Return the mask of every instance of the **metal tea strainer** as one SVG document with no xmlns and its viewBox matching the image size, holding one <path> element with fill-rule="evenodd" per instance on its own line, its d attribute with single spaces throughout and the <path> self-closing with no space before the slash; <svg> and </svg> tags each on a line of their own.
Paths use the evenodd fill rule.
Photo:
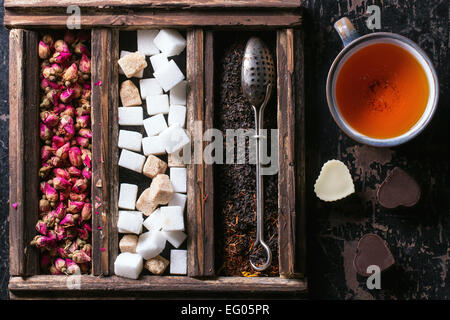
<svg viewBox="0 0 450 320">
<path fill-rule="evenodd" d="M 262 149 L 261 142 L 261 129 L 263 129 L 264 110 L 270 98 L 275 82 L 275 67 L 273 58 L 269 50 L 259 38 L 255 37 L 251 37 L 247 42 L 242 64 L 241 77 L 242 91 L 252 106 L 255 114 L 256 140 L 257 138 L 256 149 L 256 174 L 257 226 L 256 239 L 253 245 L 253 249 L 259 244 L 265 249 L 267 257 L 265 263 L 261 266 L 256 266 L 251 259 L 250 262 L 252 268 L 257 271 L 262 271 L 266 269 L 270 266 L 272 258 L 272 254 L 268 245 L 264 242 L 263 221 L 264 215 L 263 178 L 261 172 L 260 153 Z"/>
</svg>

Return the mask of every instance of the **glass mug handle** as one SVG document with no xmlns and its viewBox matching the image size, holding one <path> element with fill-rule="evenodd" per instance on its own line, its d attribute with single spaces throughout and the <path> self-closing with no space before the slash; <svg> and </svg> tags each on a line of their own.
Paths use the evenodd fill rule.
<svg viewBox="0 0 450 320">
<path fill-rule="evenodd" d="M 344 17 L 335 22 L 334 27 L 338 33 L 344 45 L 344 47 L 356 39 L 360 37 L 360 36 L 356 30 L 355 30 L 354 26 L 347 17 Z"/>
</svg>

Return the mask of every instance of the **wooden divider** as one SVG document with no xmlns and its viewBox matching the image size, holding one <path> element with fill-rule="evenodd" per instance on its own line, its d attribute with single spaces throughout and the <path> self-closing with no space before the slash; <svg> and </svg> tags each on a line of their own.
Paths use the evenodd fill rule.
<svg viewBox="0 0 450 320">
<path fill-rule="evenodd" d="M 36 31 L 15 30 L 10 31 L 9 44 L 9 68 L 10 104 L 9 165 L 10 175 L 9 179 L 10 187 L 9 208 L 10 268 L 10 275 L 33 275 L 39 273 L 38 250 L 28 245 L 36 234 L 35 225 L 39 217 L 38 209 L 39 193 L 39 181 L 38 177 L 39 165 L 39 82 L 38 35 Z"/>
</svg>

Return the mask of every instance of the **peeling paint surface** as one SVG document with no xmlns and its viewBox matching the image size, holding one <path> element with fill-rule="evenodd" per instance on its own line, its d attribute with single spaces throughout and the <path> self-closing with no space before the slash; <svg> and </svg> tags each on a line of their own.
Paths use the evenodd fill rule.
<svg viewBox="0 0 450 320">
<path fill-rule="evenodd" d="M 422 1 L 418 0 L 351 0 L 323 1 L 305 0 L 305 44 L 306 118 L 307 150 L 308 278 L 311 298 L 332 299 L 450 299 L 450 277 L 448 270 L 450 263 L 450 175 L 449 168 L 450 150 L 449 146 L 450 100 L 449 82 L 450 77 L 449 54 L 449 1 L 443 0 Z M 327 73 L 334 59 L 342 48 L 341 40 L 333 27 L 334 22 L 346 15 L 362 35 L 373 32 L 366 27 L 366 11 L 368 6 L 374 4 L 381 7 L 381 31 L 398 33 L 411 39 L 422 47 L 434 63 L 440 82 L 440 98 L 437 112 L 429 127 L 420 135 L 405 145 L 393 148 L 374 148 L 357 143 L 344 134 L 334 122 L 328 109 L 325 93 Z M 366 279 L 359 276 L 353 269 L 353 259 L 358 240 L 366 233 L 376 233 L 385 240 L 396 261 L 396 265 L 382 273 L 380 290 L 369 290 L 366 285 Z M 413 208 L 384 209 L 377 204 L 376 193 L 379 186 L 395 166 L 401 167 L 417 180 L 423 192 L 420 202 Z M 323 164 L 330 159 L 339 159 L 347 165 L 354 179 L 356 194 L 332 204 L 322 202 L 314 196 L 313 186 Z"/>
</svg>

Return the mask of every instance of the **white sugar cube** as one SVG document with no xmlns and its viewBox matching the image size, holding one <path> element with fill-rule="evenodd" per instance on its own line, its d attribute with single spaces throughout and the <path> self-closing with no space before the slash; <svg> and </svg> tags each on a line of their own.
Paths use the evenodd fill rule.
<svg viewBox="0 0 450 320">
<path fill-rule="evenodd" d="M 148 136 L 153 136 L 157 135 L 168 128 L 166 121 L 163 115 L 164 114 L 158 114 L 156 115 L 151 117 L 144 120 L 143 122 L 145 130 Z"/>
<path fill-rule="evenodd" d="M 171 29 L 162 29 L 157 35 L 154 39 L 154 44 L 164 53 L 168 56 L 172 56 L 180 54 L 184 50 L 186 46 L 186 40 L 177 30 Z"/>
<path fill-rule="evenodd" d="M 157 80 L 154 78 L 147 78 L 149 79 L 144 79 L 140 80 L 140 91 L 142 99 L 146 99 L 147 96 L 164 94 L 163 93 L 163 91 Z"/>
<path fill-rule="evenodd" d="M 160 229 L 163 231 L 184 231 L 185 228 L 184 223 L 184 217 L 183 212 L 179 206 L 164 206 L 160 208 L 162 228 Z"/>
<path fill-rule="evenodd" d="M 118 207 L 122 209 L 135 210 L 135 206 L 138 190 L 138 186 L 133 184 L 122 183 L 121 185 L 120 183 L 120 190 L 119 194 Z"/>
<path fill-rule="evenodd" d="M 186 274 L 187 272 L 187 250 L 171 250 L 170 257 L 170 273 L 173 274 Z"/>
<path fill-rule="evenodd" d="M 150 259 L 160 254 L 164 249 L 166 244 L 166 240 L 164 236 L 161 232 L 156 230 L 154 230 L 144 233 L 139 236 L 138 244 L 136 250 L 136 252 L 142 256 L 146 260 Z"/>
<path fill-rule="evenodd" d="M 180 246 L 184 241 L 187 237 L 187 234 L 182 231 L 162 231 L 163 234 L 168 242 L 172 244 L 175 248 L 179 248 Z"/>
<path fill-rule="evenodd" d="M 159 155 L 164 154 L 166 153 L 164 145 L 160 136 L 149 136 L 151 137 L 146 137 L 142 139 L 142 142 L 143 152 L 145 156 L 154 155 Z"/>
<path fill-rule="evenodd" d="M 154 55 L 159 53 L 160 52 L 158 48 L 154 43 L 154 38 L 158 35 L 159 31 L 160 30 L 154 29 L 152 30 L 137 30 L 137 41 L 138 51 L 148 56 Z"/>
<path fill-rule="evenodd" d="M 154 72 L 156 71 L 169 62 L 169 61 L 166 54 L 164 53 L 159 53 L 161 54 L 152 55 L 154 56 L 150 57 L 150 62 L 153 68 Z"/>
<path fill-rule="evenodd" d="M 125 130 L 120 130 L 119 132 L 118 143 L 118 147 L 122 149 L 127 149 L 133 151 L 139 152 L 141 151 L 142 143 L 142 134 L 138 132 Z"/>
<path fill-rule="evenodd" d="M 153 115 L 160 114 L 160 113 L 165 114 L 169 113 L 169 98 L 167 94 L 162 94 L 164 95 L 153 95 L 147 96 L 146 100 L 147 106 L 147 111 L 149 115 Z"/>
<path fill-rule="evenodd" d="M 168 154 L 180 151 L 184 146 L 190 143 L 190 139 L 185 130 L 179 126 L 175 124 L 161 132 L 160 136 Z"/>
<path fill-rule="evenodd" d="M 119 211 L 119 216 L 117 225 L 120 233 L 130 233 L 137 234 L 139 235 L 142 231 L 143 220 L 143 216 L 141 212 L 137 211 Z"/>
<path fill-rule="evenodd" d="M 170 104 L 173 105 L 186 105 L 186 95 L 187 89 L 186 91 L 187 85 L 187 81 L 183 80 L 175 86 L 170 90 Z"/>
<path fill-rule="evenodd" d="M 180 193 L 174 193 L 171 199 L 168 204 L 168 206 L 177 206 L 181 207 L 182 211 L 183 212 L 184 212 L 186 204 L 187 199 L 187 195 Z"/>
<path fill-rule="evenodd" d="M 173 59 L 156 71 L 153 74 L 164 91 L 169 91 L 183 80 L 185 79 L 184 75 L 177 65 Z"/>
<path fill-rule="evenodd" d="M 170 178 L 174 191 L 175 192 L 182 193 L 186 193 L 186 183 L 187 179 L 186 172 L 186 168 L 170 168 Z"/>
<path fill-rule="evenodd" d="M 136 172 L 141 173 L 145 162 L 146 157 L 142 155 L 125 149 L 122 149 L 121 156 L 120 154 L 118 165 Z"/>
<path fill-rule="evenodd" d="M 147 230 L 151 231 L 152 230 L 156 230 L 160 231 L 162 227 L 162 217 L 160 208 L 158 208 L 152 213 L 144 220 L 143 224 Z"/>
<path fill-rule="evenodd" d="M 125 252 L 118 255 L 114 263 L 114 271 L 117 276 L 124 277 L 132 279 L 138 279 L 141 272 L 143 268 L 143 259 L 139 254 L 127 252 Z"/>
<path fill-rule="evenodd" d="M 185 127 L 186 119 L 186 107 L 181 105 L 170 105 L 168 117 L 168 125 L 171 126 L 174 124 L 178 124 L 183 128 Z"/>
<path fill-rule="evenodd" d="M 142 78 L 143 77 L 144 69 L 137 72 L 137 73 L 133 75 L 133 77 L 140 78 Z M 133 53 L 128 51 L 122 50 L 120 53 L 120 58 L 122 58 L 129 54 Z M 124 73 L 121 67 L 119 65 L 119 73 L 124 75 Z"/>
<path fill-rule="evenodd" d="M 118 114 L 119 120 L 118 118 L 119 125 L 123 125 L 125 126 L 129 125 L 132 126 L 136 126 L 143 125 L 143 109 L 140 105 L 139 107 L 119 107 L 118 110 Z"/>
</svg>

